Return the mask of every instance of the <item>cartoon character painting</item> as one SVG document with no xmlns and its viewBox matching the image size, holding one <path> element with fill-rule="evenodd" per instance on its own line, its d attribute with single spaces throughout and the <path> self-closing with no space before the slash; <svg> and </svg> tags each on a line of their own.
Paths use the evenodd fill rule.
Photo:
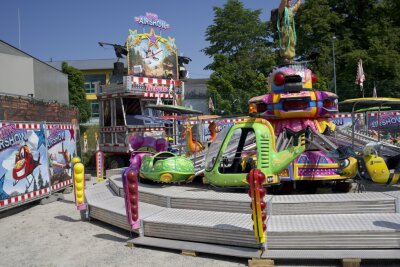
<svg viewBox="0 0 400 267">
<path fill-rule="evenodd" d="M 51 185 L 54 185 L 63 182 L 69 181 L 72 177 L 71 160 L 74 155 L 76 155 L 76 149 L 75 134 L 74 129 L 70 126 L 65 126 L 55 126 L 50 129 L 48 137 L 48 149 L 50 173 L 51 178 L 50 181 Z"/>
<path fill-rule="evenodd" d="M 175 44 L 175 39 L 170 37 L 165 38 L 161 36 L 161 31 L 169 29 L 161 25 L 168 25 L 165 21 L 159 19 L 157 14 L 147 12 L 145 16 L 135 17 L 135 21 L 142 26 L 149 28 L 149 32 L 140 33 L 136 30 L 129 30 L 129 34 L 126 42 L 126 46 L 128 51 L 128 71 L 129 75 L 142 75 L 146 77 L 150 77 L 162 79 L 177 79 L 178 77 L 177 48 Z M 160 29 L 160 34 L 155 33 Z"/>
<path fill-rule="evenodd" d="M 62 145 L 61 151 L 58 152 L 58 154 L 62 156 L 62 158 L 59 162 L 54 154 L 50 154 L 49 156 L 50 160 L 50 166 L 69 170 L 71 167 L 71 155 L 69 154 L 67 149 L 64 149 L 64 145 L 62 142 L 61 146 Z"/>
<path fill-rule="evenodd" d="M 15 185 L 21 180 L 25 178 L 28 180 L 28 185 L 25 187 L 29 188 L 34 180 L 35 178 L 33 174 L 33 171 L 41 164 L 40 161 L 40 152 L 38 157 L 39 158 L 35 160 L 28 146 L 29 145 L 25 145 L 21 146 L 16 154 L 15 159 L 15 165 L 12 172 L 12 175 L 14 179 L 13 185 Z M 32 176 L 31 180 L 28 179 L 29 176 Z"/>
<path fill-rule="evenodd" d="M 49 171 L 47 161 L 48 155 L 46 145 L 45 130 L 43 124 L 37 124 L 9 123 L 0 126 L 0 200 L 2 200 L 29 193 L 38 191 L 50 187 L 50 182 Z M 12 200 L 15 201 L 24 201 L 24 197 L 22 200 Z"/>
</svg>

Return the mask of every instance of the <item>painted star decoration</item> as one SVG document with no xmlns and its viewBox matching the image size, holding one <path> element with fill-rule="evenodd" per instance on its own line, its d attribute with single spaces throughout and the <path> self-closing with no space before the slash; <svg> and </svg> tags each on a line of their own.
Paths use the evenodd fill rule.
<svg viewBox="0 0 400 267">
<path fill-rule="evenodd" d="M 138 37 L 136 37 L 133 43 L 133 46 L 135 46 L 141 43 L 141 39 Z"/>
<path fill-rule="evenodd" d="M 41 123 L 40 128 L 40 130 L 39 131 L 35 131 L 36 136 L 37 134 L 38 140 L 37 149 L 38 149 L 43 145 L 45 144 L 45 133 L 43 125 Z"/>
<path fill-rule="evenodd" d="M 137 30 L 133 30 L 129 29 L 129 35 L 131 39 L 131 40 L 136 38 L 137 36 Z"/>
<path fill-rule="evenodd" d="M 2 175 L 1 179 L 0 177 L 0 200 L 1 200 L 9 198 L 9 196 L 3 189 L 4 182 L 5 178 L 5 175 Z"/>
<path fill-rule="evenodd" d="M 70 140 L 74 140 L 75 141 L 74 129 L 69 129 L 70 136 Z"/>
<path fill-rule="evenodd" d="M 175 38 L 172 38 L 168 36 L 168 41 L 170 45 L 172 48 L 176 48 L 175 42 Z"/>
<path fill-rule="evenodd" d="M 140 43 L 140 39 L 137 33 L 137 30 L 130 30 L 129 28 L 129 38 L 128 42 L 133 46 L 135 46 Z"/>
<path fill-rule="evenodd" d="M 149 48 L 154 45 L 157 49 L 159 48 L 158 43 L 160 37 L 156 35 L 153 28 L 151 28 L 150 33 L 147 37 L 149 40 L 148 48 L 149 46 Z"/>
</svg>

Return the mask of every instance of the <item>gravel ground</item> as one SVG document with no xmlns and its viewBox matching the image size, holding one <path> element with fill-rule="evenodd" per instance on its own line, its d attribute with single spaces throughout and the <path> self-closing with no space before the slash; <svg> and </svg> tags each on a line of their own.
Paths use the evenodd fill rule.
<svg viewBox="0 0 400 267">
<path fill-rule="evenodd" d="M 128 232 L 98 221 L 85 222 L 80 219 L 80 214 L 75 208 L 73 201 L 73 193 L 63 194 L 64 199 L 43 205 L 37 203 L 29 204 L 0 213 L 0 233 L 1 243 L 0 256 L 0 266 L 122 266 L 171 266 L 175 267 L 184 266 L 247 266 L 247 261 L 243 259 L 220 257 L 210 255 L 198 257 L 183 256 L 177 251 L 156 249 L 140 247 L 130 248 L 126 246 L 126 241 L 131 238 Z"/>
<path fill-rule="evenodd" d="M 184 266 L 219 266 L 223 267 L 234 266 L 247 266 L 247 259 L 201 254 L 197 257 L 184 256 L 180 255 L 180 251 L 145 247 L 128 248 L 125 242 L 131 238 L 128 232 L 98 221 L 82 221 L 79 213 L 75 208 L 73 201 L 73 193 L 68 194 L 59 194 L 63 199 L 43 205 L 36 202 L 6 211 L 0 212 L 0 238 L 1 242 L 0 257 L 0 266 L 130 266 L 171 266 L 175 267 Z M 341 266 L 338 261 L 322 262 L 275 261 L 275 266 Z M 387 264 L 379 263 L 362 264 L 362 266 L 400 266 L 392 262 Z M 381 191 L 382 187 L 378 187 L 368 191 Z M 398 190 L 397 186 L 391 189 Z"/>
</svg>

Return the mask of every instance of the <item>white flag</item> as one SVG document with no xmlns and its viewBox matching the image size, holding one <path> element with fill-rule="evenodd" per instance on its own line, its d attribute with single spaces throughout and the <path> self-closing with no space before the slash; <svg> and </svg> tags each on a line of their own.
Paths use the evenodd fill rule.
<svg viewBox="0 0 400 267">
<path fill-rule="evenodd" d="M 374 82 L 373 95 L 372 97 L 377 98 L 377 91 L 375 83 Z"/>
<path fill-rule="evenodd" d="M 357 70 L 357 74 L 355 83 L 359 85 L 361 90 L 363 90 L 363 82 L 365 81 L 365 77 L 362 64 L 362 59 L 360 59 L 358 63 Z"/>
<path fill-rule="evenodd" d="M 211 96 L 209 99 L 209 110 L 212 112 L 214 112 L 214 106 Z"/>
</svg>

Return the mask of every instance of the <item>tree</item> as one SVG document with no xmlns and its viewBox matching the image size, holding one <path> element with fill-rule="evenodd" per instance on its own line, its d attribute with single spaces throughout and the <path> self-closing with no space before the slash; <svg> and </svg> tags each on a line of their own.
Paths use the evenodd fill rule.
<svg viewBox="0 0 400 267">
<path fill-rule="evenodd" d="M 35 177 L 33 177 L 33 191 L 37 191 L 38 189 Z"/>
<path fill-rule="evenodd" d="M 319 49 L 320 57 L 313 63 L 311 68 L 317 75 L 320 82 L 316 88 L 333 90 L 333 80 L 332 37 L 336 35 L 335 48 L 336 60 L 337 91 L 341 100 L 349 98 L 361 97 L 362 93 L 355 83 L 356 72 L 358 60 L 362 58 L 366 80 L 364 84 L 365 96 L 371 96 L 375 82 L 378 89 L 378 95 L 383 96 L 400 97 L 400 91 L 400 5 L 396 1 L 384 0 L 365 0 L 361 1 L 347 0 L 307 0 L 296 15 L 296 19 L 298 31 L 298 45 L 297 50 L 302 57 L 306 57 L 313 49 Z"/>
<path fill-rule="evenodd" d="M 267 84 L 265 76 L 271 71 L 276 64 L 276 55 L 273 48 L 271 28 L 269 24 L 260 20 L 261 9 L 253 11 L 244 8 L 243 4 L 237 0 L 228 0 L 222 8 L 218 7 L 214 7 L 214 17 L 213 24 L 209 26 L 206 31 L 206 39 L 211 45 L 201 50 L 207 55 L 213 58 L 213 62 L 204 68 L 213 71 L 208 82 L 208 88 L 210 96 L 214 99 L 217 113 L 227 114 L 240 113 L 247 113 L 248 101 L 251 97 L 267 93 Z"/>
<path fill-rule="evenodd" d="M 86 98 L 85 90 L 84 85 L 84 77 L 81 71 L 69 65 L 64 61 L 62 64 L 62 72 L 68 75 L 68 79 L 69 99 L 70 105 L 76 106 L 79 110 L 79 122 L 82 123 L 86 122 L 90 118 L 91 112 L 89 103 Z"/>
<path fill-rule="evenodd" d="M 39 168 L 38 183 L 39 189 L 43 189 L 44 187 L 44 182 L 42 176 L 41 171 Z"/>
<path fill-rule="evenodd" d="M 332 38 L 335 34 L 336 25 L 341 24 L 341 19 L 339 15 L 333 12 L 332 12 L 327 0 L 308 0 L 300 8 L 296 15 L 297 31 L 298 43 L 296 49 L 297 54 L 307 60 L 311 53 L 316 51 L 319 53 L 319 57 L 309 66 L 318 78 L 318 83 L 314 87 L 315 89 L 324 90 L 328 90 L 330 80 L 332 80 L 333 74 L 332 45 Z"/>
</svg>

